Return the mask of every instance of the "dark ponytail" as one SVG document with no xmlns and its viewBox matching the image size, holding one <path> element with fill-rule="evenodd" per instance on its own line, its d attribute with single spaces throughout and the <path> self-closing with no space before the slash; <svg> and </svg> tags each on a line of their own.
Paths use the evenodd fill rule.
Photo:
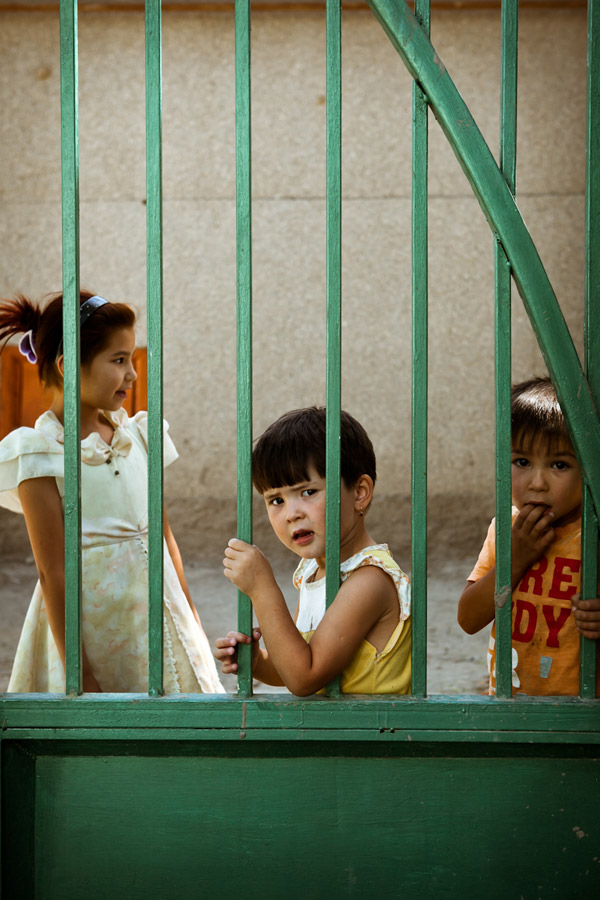
<svg viewBox="0 0 600 900">
<path fill-rule="evenodd" d="M 19 293 L 12 299 L 0 300 L 0 341 L 5 341 L 21 333 L 32 332 L 31 343 L 37 357 L 38 374 L 42 383 L 48 387 L 62 387 L 62 380 L 56 362 L 62 351 L 63 328 L 62 323 L 63 294 L 54 294 L 43 309 Z M 135 323 L 135 313 L 128 305 L 119 303 L 108 303 L 94 312 L 86 321 L 81 331 L 81 365 L 87 365 L 104 348 L 112 331 L 116 329 L 133 327 Z M 80 305 L 95 295 L 90 291 L 80 290 Z"/>
<path fill-rule="evenodd" d="M 22 294 L 16 294 L 13 299 L 0 300 L 0 341 L 6 342 L 13 336 L 30 331 L 35 335 L 39 329 L 42 316 L 41 310 Z"/>
</svg>

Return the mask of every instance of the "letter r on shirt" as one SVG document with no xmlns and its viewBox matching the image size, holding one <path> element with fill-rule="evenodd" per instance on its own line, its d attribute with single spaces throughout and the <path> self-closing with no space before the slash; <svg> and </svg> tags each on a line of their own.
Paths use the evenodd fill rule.
<svg viewBox="0 0 600 900">
<path fill-rule="evenodd" d="M 548 567 L 548 558 L 542 557 L 539 561 L 528 569 L 525 573 L 522 580 L 519 585 L 518 590 L 524 593 L 532 593 L 539 596 L 543 595 L 543 576 Z M 529 587 L 531 581 L 533 581 L 533 587 Z"/>
</svg>

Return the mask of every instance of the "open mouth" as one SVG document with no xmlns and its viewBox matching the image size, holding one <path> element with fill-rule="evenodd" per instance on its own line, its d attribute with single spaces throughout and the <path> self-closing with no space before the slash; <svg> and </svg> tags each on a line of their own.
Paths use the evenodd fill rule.
<svg viewBox="0 0 600 900">
<path fill-rule="evenodd" d="M 315 532 L 308 530 L 299 529 L 293 533 L 292 538 L 294 543 L 298 545 L 304 545 L 310 542 Z"/>
</svg>

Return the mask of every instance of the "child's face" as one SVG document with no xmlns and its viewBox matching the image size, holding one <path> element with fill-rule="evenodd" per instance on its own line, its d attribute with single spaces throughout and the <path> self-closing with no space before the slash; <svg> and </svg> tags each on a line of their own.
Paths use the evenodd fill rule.
<svg viewBox="0 0 600 900">
<path fill-rule="evenodd" d="M 325 522 L 326 500 L 325 479 L 319 476 L 312 465 L 309 470 L 307 481 L 268 490 L 263 494 L 269 519 L 275 533 L 281 542 L 300 557 L 310 559 L 316 558 L 324 563 L 325 555 L 326 526 Z M 344 559 L 343 548 L 349 542 L 358 514 L 355 508 L 355 490 L 346 487 L 342 480 L 341 487 L 341 538 L 342 560 Z"/>
<path fill-rule="evenodd" d="M 112 411 L 120 409 L 126 397 L 127 391 L 130 390 L 137 377 L 132 361 L 135 345 L 134 328 L 124 328 L 113 331 L 107 345 L 89 363 L 81 368 L 81 403 L 91 407 Z"/>
<path fill-rule="evenodd" d="M 526 505 L 543 505 L 553 512 L 555 517 L 552 525 L 563 525 L 576 520 L 581 514 L 581 473 L 571 446 L 567 441 L 562 441 L 555 445 L 542 440 L 532 441 L 521 441 L 512 444 L 512 493 L 514 505 L 520 510 Z"/>
</svg>

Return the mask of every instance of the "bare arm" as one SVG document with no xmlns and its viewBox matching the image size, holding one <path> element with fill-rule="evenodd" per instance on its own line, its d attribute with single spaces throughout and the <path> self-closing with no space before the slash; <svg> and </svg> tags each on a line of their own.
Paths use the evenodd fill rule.
<svg viewBox="0 0 600 900">
<path fill-rule="evenodd" d="M 545 512 L 545 507 L 526 504 L 519 513 L 512 526 L 512 562 L 511 585 L 513 591 L 528 568 L 542 556 L 554 539 L 554 531 L 551 526 L 554 514 Z M 493 620 L 495 612 L 495 567 L 492 567 L 480 580 L 468 582 L 460 597 L 458 607 L 458 623 L 465 632 L 473 634 L 478 632 Z"/>
<path fill-rule="evenodd" d="M 189 605 L 193 615 L 199 625 L 201 625 L 199 616 L 192 599 L 187 582 L 179 549 L 171 529 L 165 508 L 163 510 L 163 531 L 165 540 L 181 586 Z"/>
<path fill-rule="evenodd" d="M 495 566 L 477 581 L 468 581 L 459 599 L 458 612 L 458 622 L 461 628 L 468 634 L 475 634 L 487 625 L 494 619 L 495 611 Z"/>
<path fill-rule="evenodd" d="M 308 644 L 296 627 L 274 578 L 270 565 L 259 549 L 234 538 L 229 544 L 224 562 L 226 576 L 251 598 L 269 653 L 269 658 L 285 684 L 292 693 L 303 696 L 313 693 L 323 687 L 347 666 L 357 651 L 361 642 L 385 616 L 394 617 L 394 626 L 398 618 L 398 602 L 394 587 L 389 577 L 382 570 L 371 566 L 358 569 L 344 582 Z"/>
<path fill-rule="evenodd" d="M 65 665 L 65 583 L 64 560 L 64 525 L 61 501 L 54 478 L 44 477 L 23 481 L 19 486 L 19 496 L 25 517 L 29 537 L 41 585 L 48 622 L 61 659 Z M 82 664 L 83 690 L 91 692 L 100 692 L 100 687 L 92 673 L 85 651 L 82 652 Z"/>
</svg>

